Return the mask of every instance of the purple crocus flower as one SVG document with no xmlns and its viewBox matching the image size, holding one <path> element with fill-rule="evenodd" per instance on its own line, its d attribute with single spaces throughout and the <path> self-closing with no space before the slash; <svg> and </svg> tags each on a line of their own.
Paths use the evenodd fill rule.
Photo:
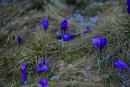
<svg viewBox="0 0 130 87">
<path fill-rule="evenodd" d="M 130 6 L 130 0 L 127 0 L 127 4 L 129 8 Z"/>
<path fill-rule="evenodd" d="M 19 45 L 23 44 L 22 43 L 22 39 L 19 35 L 17 39 Z"/>
<path fill-rule="evenodd" d="M 128 6 L 127 11 L 129 15 L 130 13 L 130 0 L 127 0 L 127 4 Z"/>
<path fill-rule="evenodd" d="M 63 36 L 63 41 L 70 41 L 70 39 L 69 35 L 65 34 Z"/>
<path fill-rule="evenodd" d="M 88 26 L 87 26 L 84 31 L 84 33 L 88 33 L 92 32 L 91 28 Z"/>
<path fill-rule="evenodd" d="M 27 72 L 27 67 L 25 63 L 24 62 L 21 66 L 21 70 L 22 78 L 22 84 L 24 84 L 27 80 L 27 74 L 26 70 Z"/>
<path fill-rule="evenodd" d="M 39 81 L 39 82 L 41 86 L 42 87 L 48 87 L 48 80 L 45 78 L 44 78 Z"/>
<path fill-rule="evenodd" d="M 70 39 L 72 39 L 76 36 L 74 34 L 70 33 L 68 35 Z"/>
<path fill-rule="evenodd" d="M 45 60 L 40 60 L 39 63 L 39 67 L 37 68 L 37 72 L 41 73 L 47 71 L 49 67 L 49 66 Z"/>
<path fill-rule="evenodd" d="M 67 20 L 63 20 L 61 23 L 61 30 L 63 30 L 65 32 L 68 28 L 68 21 Z"/>
<path fill-rule="evenodd" d="M 129 68 L 123 61 L 119 60 L 118 60 L 114 62 L 114 65 L 118 68 L 124 70 L 129 70 Z"/>
<path fill-rule="evenodd" d="M 40 66 L 37 68 L 37 72 L 41 73 L 47 71 L 48 69 L 48 65 L 43 65 L 45 66 Z"/>
<path fill-rule="evenodd" d="M 43 19 L 42 24 L 45 31 L 48 29 L 48 24 L 49 26 L 48 22 L 48 19 Z"/>
<path fill-rule="evenodd" d="M 107 40 L 107 39 L 101 36 L 96 36 L 93 40 L 92 38 L 92 43 L 96 48 L 97 46 L 100 51 L 100 53 L 105 46 L 106 46 L 108 41 Z"/>
<path fill-rule="evenodd" d="M 63 36 L 62 34 L 57 33 L 56 36 L 57 41 L 58 40 L 62 40 Z"/>
<path fill-rule="evenodd" d="M 22 73 L 26 73 L 27 67 L 25 63 L 22 63 L 21 66 L 21 71 Z"/>
<path fill-rule="evenodd" d="M 127 10 L 128 14 L 130 14 L 130 7 L 128 7 Z"/>
<path fill-rule="evenodd" d="M 22 78 L 21 83 L 24 84 L 26 83 L 27 79 L 27 73 L 23 73 L 22 76 Z"/>
<path fill-rule="evenodd" d="M 56 39 L 61 40 L 62 39 L 62 35 L 56 35 Z"/>
</svg>

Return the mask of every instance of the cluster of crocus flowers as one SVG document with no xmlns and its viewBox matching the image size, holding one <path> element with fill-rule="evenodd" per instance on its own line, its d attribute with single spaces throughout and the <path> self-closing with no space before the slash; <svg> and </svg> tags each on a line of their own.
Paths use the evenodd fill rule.
<svg viewBox="0 0 130 87">
<path fill-rule="evenodd" d="M 25 63 L 22 63 L 21 66 L 21 68 L 22 80 L 21 79 L 22 84 L 26 84 L 25 83 L 27 80 L 27 67 Z"/>
<path fill-rule="evenodd" d="M 47 20 L 46 18 L 42 20 L 42 25 L 44 29 L 45 33 L 48 28 L 49 23 L 48 22 L 48 18 Z"/>
<path fill-rule="evenodd" d="M 98 35 L 93 39 L 92 38 L 92 43 L 94 47 L 98 47 L 99 51 L 101 52 L 103 48 L 107 45 L 108 42 L 106 38 L 102 36 Z"/>
<path fill-rule="evenodd" d="M 61 30 L 61 33 L 59 33 L 56 35 L 56 39 L 65 41 L 69 41 L 75 37 L 75 35 L 71 33 L 66 33 L 67 30 L 68 32 L 68 21 L 67 20 L 63 20 L 62 22 L 61 20 L 61 26 L 60 24 L 61 28 L 60 26 Z"/>
<path fill-rule="evenodd" d="M 41 73 L 47 71 L 49 68 L 49 66 L 45 60 L 40 60 L 38 65 L 37 72 Z"/>
<path fill-rule="evenodd" d="M 38 73 L 42 73 L 48 70 L 49 69 L 49 65 L 47 63 L 47 61 L 46 61 L 42 59 L 42 60 L 39 61 L 37 71 Z M 39 82 L 41 86 L 42 87 L 48 87 L 48 80 L 45 78 L 44 78 L 39 81 Z"/>
<path fill-rule="evenodd" d="M 127 11 L 130 15 L 130 0 L 127 0 L 127 6 L 128 4 Z"/>
<path fill-rule="evenodd" d="M 45 78 L 44 78 L 40 80 L 39 83 L 41 86 L 42 87 L 48 87 L 48 80 Z"/>
<path fill-rule="evenodd" d="M 49 69 L 49 65 L 47 63 L 47 61 L 46 61 L 42 59 L 43 60 L 40 60 L 38 64 L 38 69 L 37 67 L 36 72 L 41 73 L 47 71 Z M 22 75 L 22 81 L 21 79 L 22 84 L 25 84 L 27 81 L 27 67 L 25 63 L 22 63 L 21 66 L 20 70 Z M 43 79 L 39 81 L 39 82 L 41 86 L 42 87 L 48 87 L 48 80 L 44 78 Z"/>
<path fill-rule="evenodd" d="M 58 34 L 56 35 L 56 39 L 65 41 L 69 41 L 75 37 L 75 35 L 71 33 L 67 34 Z"/>
<path fill-rule="evenodd" d="M 130 68 L 127 66 L 129 65 L 127 65 L 121 60 L 116 60 L 114 63 L 114 64 L 118 69 L 125 70 L 130 70 Z"/>
<path fill-rule="evenodd" d="M 75 35 L 71 33 L 66 34 L 66 31 L 68 31 L 68 21 L 66 20 L 65 20 L 61 21 L 61 23 L 60 27 L 61 31 L 59 35 L 58 33 L 56 36 L 56 39 L 65 41 L 69 41 L 75 37 Z M 44 18 L 42 21 L 42 25 L 45 32 L 47 31 L 45 30 L 47 30 L 49 25 L 48 20 L 49 19 Z"/>
</svg>

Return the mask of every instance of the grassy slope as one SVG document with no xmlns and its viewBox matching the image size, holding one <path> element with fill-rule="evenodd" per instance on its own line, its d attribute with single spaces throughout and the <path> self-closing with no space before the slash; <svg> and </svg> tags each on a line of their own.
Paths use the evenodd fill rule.
<svg viewBox="0 0 130 87">
<path fill-rule="evenodd" d="M 47 4 L 44 11 L 41 11 L 26 9 L 21 5 L 17 4 L 3 8 L 1 6 L 1 11 L 3 11 L 0 15 L 3 15 L 0 17 L 2 26 L 1 31 L 1 45 L 3 49 L 4 47 L 4 52 L 0 53 L 2 59 L 0 68 L 2 68 L 0 74 L 2 78 L 1 78 L 0 82 L 7 85 L 6 80 L 8 83 L 8 87 L 12 86 L 15 87 L 19 87 L 20 85 L 19 83 L 21 76 L 19 69 L 19 65 L 23 62 L 28 63 L 29 84 L 27 86 L 31 85 L 33 87 L 37 87 L 39 79 L 45 76 L 49 79 L 49 77 L 53 74 L 57 75 L 59 79 L 55 81 L 49 81 L 50 87 L 73 87 L 86 87 L 104 87 L 103 84 L 104 80 L 102 79 L 105 77 L 113 76 L 112 70 L 114 69 L 113 65 L 113 60 L 118 57 L 128 62 L 129 42 L 130 44 L 129 35 L 130 35 L 129 26 L 130 19 L 128 15 L 124 15 L 120 17 L 115 15 L 118 10 L 111 8 L 105 8 L 108 10 L 100 9 L 104 12 L 100 16 L 100 20 L 92 33 L 85 35 L 84 34 L 84 38 L 78 37 L 68 43 L 64 43 L 65 45 L 62 49 L 60 46 L 60 42 L 54 39 L 55 33 L 59 28 L 60 21 L 70 14 L 71 14 L 71 8 L 67 8 L 68 6 L 57 2 L 53 5 Z M 97 52 L 91 45 L 91 40 L 97 33 L 100 33 L 107 38 L 109 42 L 108 46 L 104 50 L 104 56 L 103 54 L 104 59 L 111 59 L 104 62 L 104 66 L 102 72 L 99 73 L 95 68 L 94 60 L 96 56 Z M 48 72 L 42 75 L 36 74 L 37 75 L 31 74 L 31 71 L 35 70 L 37 65 L 38 60 L 45 56 L 51 67 L 51 68 Z M 46 35 L 44 32 L 41 25 L 41 20 L 45 17 L 49 18 L 50 26 Z M 12 39 L 14 35 L 18 36 L 18 34 L 22 35 L 24 39 L 24 44 L 18 47 L 16 40 Z M 122 84 L 114 77 L 110 81 L 115 81 L 120 85 Z M 77 27 L 75 23 L 71 23 L 70 27 Z M 7 20 L 7 18 L 11 18 L 13 20 Z M 116 87 L 117 84 L 113 84 L 114 87 Z M 5 25 L 4 23 L 5 20 Z"/>
</svg>

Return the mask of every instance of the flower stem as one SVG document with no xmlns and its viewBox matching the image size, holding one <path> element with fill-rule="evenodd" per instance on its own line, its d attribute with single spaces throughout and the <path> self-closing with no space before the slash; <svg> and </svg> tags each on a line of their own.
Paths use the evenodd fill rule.
<svg viewBox="0 0 130 87">
<path fill-rule="evenodd" d="M 102 52 L 100 50 L 99 57 L 97 59 L 97 67 L 99 71 L 101 71 L 102 59 L 101 55 L 102 57 Z"/>
</svg>

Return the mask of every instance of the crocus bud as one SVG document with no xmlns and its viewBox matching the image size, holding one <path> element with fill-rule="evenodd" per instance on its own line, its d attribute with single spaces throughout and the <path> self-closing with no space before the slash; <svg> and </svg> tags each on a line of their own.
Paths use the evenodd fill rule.
<svg viewBox="0 0 130 87">
<path fill-rule="evenodd" d="M 118 60 L 114 62 L 114 65 L 118 68 L 124 70 L 122 69 L 126 70 L 129 70 L 129 68 L 123 61 L 119 60 Z"/>
<path fill-rule="evenodd" d="M 39 81 L 39 82 L 41 86 L 42 87 L 48 87 L 48 80 L 45 78 L 44 78 Z"/>
<path fill-rule="evenodd" d="M 22 85 L 23 83 L 24 85 L 27 80 L 27 74 L 26 70 L 27 72 L 27 67 L 25 63 L 24 62 L 21 66 L 21 68 L 22 80 L 21 79 Z"/>
<path fill-rule="evenodd" d="M 43 19 L 42 24 L 45 31 L 48 29 L 48 24 L 49 26 L 48 22 L 48 19 Z"/>
<path fill-rule="evenodd" d="M 68 28 L 68 21 L 67 20 L 63 20 L 61 23 L 61 30 L 63 30 L 65 32 Z"/>
<path fill-rule="evenodd" d="M 22 43 L 22 39 L 19 35 L 17 39 L 19 45 L 23 44 Z"/>
</svg>

